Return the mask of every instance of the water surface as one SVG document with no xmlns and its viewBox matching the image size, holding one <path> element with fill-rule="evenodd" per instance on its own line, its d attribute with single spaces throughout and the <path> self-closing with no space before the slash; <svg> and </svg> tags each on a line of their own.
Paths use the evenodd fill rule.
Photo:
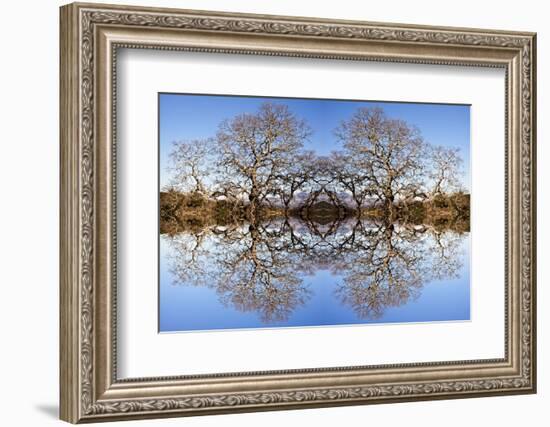
<svg viewBox="0 0 550 427">
<path fill-rule="evenodd" d="M 254 328 L 294 327 L 406 322 L 456 321 L 470 319 L 469 233 L 447 227 L 380 222 L 350 218 L 343 221 L 308 221 L 297 218 L 277 218 L 257 225 L 245 224 L 204 227 L 194 230 L 190 229 L 171 235 L 160 235 L 160 326 L 160 332 Z"/>
</svg>

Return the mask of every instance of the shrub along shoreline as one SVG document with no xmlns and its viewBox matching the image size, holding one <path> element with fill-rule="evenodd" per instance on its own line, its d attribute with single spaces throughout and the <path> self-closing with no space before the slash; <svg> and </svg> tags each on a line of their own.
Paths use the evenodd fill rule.
<svg viewBox="0 0 550 427">
<path fill-rule="evenodd" d="M 175 190 L 160 191 L 159 201 L 160 227 L 160 234 L 175 234 L 184 230 L 195 231 L 210 226 L 218 225 L 223 226 L 262 222 L 269 219 L 291 217 L 323 224 L 353 217 L 378 221 L 428 225 L 443 229 L 449 228 L 459 232 L 470 232 L 470 195 L 462 192 L 444 195 L 440 194 L 428 199 L 394 203 L 389 213 L 386 206 L 372 206 L 359 209 L 343 206 L 338 206 L 326 201 L 318 202 L 311 205 L 295 206 L 289 209 L 262 204 L 251 209 L 250 203 L 236 199 L 218 199 L 210 198 L 199 192 L 182 193 Z"/>
</svg>

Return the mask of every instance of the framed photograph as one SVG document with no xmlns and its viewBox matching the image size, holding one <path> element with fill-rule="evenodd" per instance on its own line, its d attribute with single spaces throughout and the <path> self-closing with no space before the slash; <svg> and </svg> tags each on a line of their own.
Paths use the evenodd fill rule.
<svg viewBox="0 0 550 427">
<path fill-rule="evenodd" d="M 536 391 L 536 331 L 535 34 L 529 33 L 89 4 L 72 4 L 61 7 L 61 216 L 60 351 L 61 419 L 74 423 L 85 422 L 528 393 Z"/>
</svg>

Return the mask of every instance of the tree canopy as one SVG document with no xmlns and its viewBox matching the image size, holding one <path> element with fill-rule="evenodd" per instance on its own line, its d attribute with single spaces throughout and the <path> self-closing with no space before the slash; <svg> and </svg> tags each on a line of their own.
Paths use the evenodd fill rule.
<svg viewBox="0 0 550 427">
<path fill-rule="evenodd" d="M 200 193 L 208 197 L 239 200 L 247 203 L 252 218 L 261 206 L 277 204 L 287 210 L 297 205 L 311 206 L 324 200 L 336 206 L 359 209 L 380 205 L 391 214 L 396 203 L 411 202 L 464 191 L 462 180 L 462 160 L 459 149 L 431 144 L 424 139 L 419 129 L 404 120 L 388 117 L 382 108 L 361 107 L 334 129 L 334 136 L 340 147 L 328 156 L 319 156 L 313 151 L 303 149 L 313 132 L 309 125 L 282 103 L 265 102 L 255 113 L 241 114 L 221 122 L 214 136 L 174 143 L 170 156 L 171 186 L 179 191 Z"/>
</svg>

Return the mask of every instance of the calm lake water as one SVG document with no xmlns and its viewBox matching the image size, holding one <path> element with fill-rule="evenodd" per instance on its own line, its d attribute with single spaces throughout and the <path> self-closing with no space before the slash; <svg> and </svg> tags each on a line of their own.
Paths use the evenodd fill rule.
<svg viewBox="0 0 550 427">
<path fill-rule="evenodd" d="M 457 321 L 470 319 L 470 294 L 469 233 L 423 225 L 401 225 L 352 220 L 327 224 L 309 223 L 294 218 L 276 220 L 258 225 L 216 226 L 182 232 L 173 236 L 160 235 L 160 332 L 231 329 L 317 326 L 401 322 Z"/>
</svg>

